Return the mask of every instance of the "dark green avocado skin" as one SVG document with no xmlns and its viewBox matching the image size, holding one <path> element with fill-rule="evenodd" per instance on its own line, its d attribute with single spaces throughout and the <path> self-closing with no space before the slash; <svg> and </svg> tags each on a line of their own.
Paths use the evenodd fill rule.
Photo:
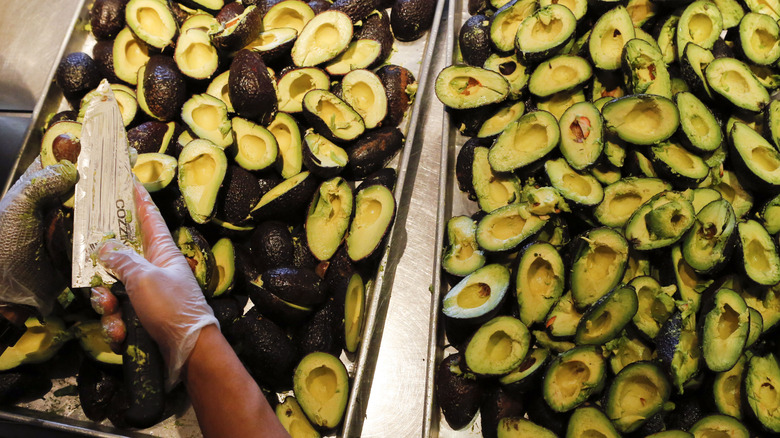
<svg viewBox="0 0 780 438">
<path fill-rule="evenodd" d="M 356 193 L 373 185 L 381 185 L 387 188 L 391 191 L 393 191 L 397 180 L 397 174 L 395 169 L 387 167 L 377 170 L 366 177 L 357 188 L 355 192 Z"/>
<path fill-rule="evenodd" d="M 335 0 L 329 9 L 342 12 L 349 16 L 353 23 L 359 22 L 364 19 L 374 10 L 380 7 L 378 0 Z"/>
<path fill-rule="evenodd" d="M 123 374 L 125 386 L 130 406 L 124 414 L 124 421 L 132 427 L 143 428 L 149 427 L 157 423 L 163 418 L 165 403 L 163 359 L 158 347 L 151 337 L 141 325 L 140 321 L 129 300 L 125 298 L 122 302 L 122 318 L 125 323 L 127 333 L 123 355 Z"/>
<path fill-rule="evenodd" d="M 355 179 L 362 179 L 384 167 L 395 155 L 403 146 L 404 137 L 400 130 L 394 126 L 380 128 L 366 134 L 357 140 L 356 144 L 348 150 L 348 162 L 344 173 Z"/>
<path fill-rule="evenodd" d="M 262 26 L 262 16 L 259 6 L 245 15 L 243 19 L 236 25 L 232 32 L 228 33 L 218 33 L 213 36 L 212 40 L 215 47 L 221 51 L 227 53 L 236 52 L 249 44 L 258 34 L 261 30 Z M 233 14 L 234 7 L 229 4 L 224 8 L 232 8 L 224 15 L 229 17 Z M 243 9 L 237 15 L 242 13 Z"/>
<path fill-rule="evenodd" d="M 139 154 L 148 153 L 159 153 L 163 145 L 164 138 L 169 128 L 167 124 L 159 121 L 147 121 L 127 131 L 128 145 L 136 149 Z"/>
<path fill-rule="evenodd" d="M 332 4 L 327 0 L 312 0 L 307 3 L 312 9 L 315 15 L 325 11 L 329 9 Z"/>
<path fill-rule="evenodd" d="M 4 406 L 11 405 L 23 399 L 41 397 L 51 389 L 51 380 L 45 376 L 34 368 L 23 366 L 6 372 L 0 373 L 0 406 Z"/>
<path fill-rule="evenodd" d="M 64 56 L 56 71 L 55 80 L 62 90 L 65 97 L 74 108 L 78 108 L 81 99 L 90 91 L 96 88 L 99 84 L 102 76 L 96 62 L 87 54 L 83 52 L 74 52 Z"/>
<path fill-rule="evenodd" d="M 147 106 L 154 116 L 162 121 L 170 121 L 176 119 L 181 112 L 182 107 L 187 98 L 186 84 L 183 76 L 179 71 L 174 60 L 168 56 L 156 55 L 151 57 L 146 66 L 143 81 L 143 91 Z"/>
<path fill-rule="evenodd" d="M 118 391 L 122 384 L 121 378 L 112 370 L 98 366 L 94 361 L 87 359 L 83 359 L 81 364 L 77 378 L 77 385 L 80 405 L 85 414 L 90 420 L 100 422 L 106 417 L 109 404 L 115 393 Z"/>
<path fill-rule="evenodd" d="M 90 23 L 92 32 L 98 40 L 108 40 L 113 38 L 121 31 L 125 24 L 125 6 L 129 0 L 96 0 L 90 10 Z"/>
<path fill-rule="evenodd" d="M 98 40 L 93 48 L 92 55 L 99 71 L 100 75 L 107 79 L 111 83 L 123 83 L 115 74 L 113 60 L 113 40 Z"/>
<path fill-rule="evenodd" d="M 230 67 L 229 84 L 228 82 L 230 99 L 236 112 L 240 116 L 254 121 L 265 126 L 270 124 L 277 110 L 277 99 L 272 79 L 260 54 L 247 49 L 239 51 L 233 60 Z"/>
<path fill-rule="evenodd" d="M 298 355 L 294 344 L 283 330 L 269 319 L 261 316 L 256 308 L 252 308 L 244 316 L 234 323 L 230 330 L 231 339 L 242 360 L 251 374 L 264 385 L 276 391 L 291 390 L 293 370 L 298 360 Z"/>
<path fill-rule="evenodd" d="M 279 267 L 261 273 L 262 287 L 266 289 L 283 300 L 289 302 L 302 306 L 317 306 L 323 303 L 326 298 L 325 290 L 319 276 L 311 270 L 292 267 Z"/>
<path fill-rule="evenodd" d="M 331 298 L 300 329 L 297 334 L 296 339 L 299 353 L 303 356 L 313 352 L 319 351 L 326 352 L 337 357 L 342 350 L 343 340 L 343 325 L 344 317 L 342 308 Z"/>
<path fill-rule="evenodd" d="M 498 386 L 486 394 L 480 409 L 481 415 L 481 425 L 484 438 L 496 438 L 498 429 L 498 424 L 501 418 L 522 416 L 525 413 L 522 399 L 518 396 L 510 393 L 503 388 Z M 538 404 L 545 404 L 542 400 Z"/>
<path fill-rule="evenodd" d="M 436 0 L 396 0 L 391 9 L 391 26 L 396 39 L 406 42 L 418 40 L 432 25 L 435 12 Z"/>
<path fill-rule="evenodd" d="M 208 303 L 220 324 L 220 327 L 223 333 L 227 333 L 230 328 L 235 321 L 242 316 L 243 308 L 237 299 L 232 296 L 225 296 L 209 300 Z"/>
<path fill-rule="evenodd" d="M 659 361 L 667 367 L 671 367 L 673 356 L 680 341 L 680 337 L 682 333 L 682 316 L 680 312 L 676 312 L 662 325 L 655 339 L 657 353 Z"/>
<path fill-rule="evenodd" d="M 460 29 L 459 38 L 459 42 L 464 61 L 470 65 L 482 67 L 487 59 L 491 54 L 489 27 L 489 18 L 484 15 L 474 15 L 466 21 Z"/>
<path fill-rule="evenodd" d="M 482 404 L 483 394 L 482 386 L 473 375 L 462 373 L 462 356 L 457 353 L 449 356 L 440 363 L 437 373 L 436 384 L 437 401 L 447 422 L 451 428 L 458 430 L 468 425 L 476 414 Z"/>
<path fill-rule="evenodd" d="M 288 266 L 293 263 L 294 245 L 292 236 L 286 224 L 279 221 L 268 221 L 258 224 L 250 239 L 250 244 L 251 250 L 254 256 L 255 263 L 260 270 L 270 269 L 284 266 Z"/>
<path fill-rule="evenodd" d="M 394 40 L 391 29 L 389 16 L 386 11 L 381 10 L 376 13 L 370 15 L 364 20 L 364 24 L 358 33 L 355 39 L 371 39 L 379 42 L 381 47 L 381 51 L 378 59 L 369 67 L 373 67 L 380 64 L 389 57 L 392 51 L 392 47 Z"/>
<path fill-rule="evenodd" d="M 308 206 L 314 193 L 319 185 L 318 179 L 310 174 L 307 177 L 285 192 L 273 199 L 263 206 L 251 213 L 253 220 L 263 221 L 264 220 L 285 220 L 294 221 Z"/>
<path fill-rule="evenodd" d="M 382 126 L 396 126 L 400 124 L 403 118 L 404 114 L 411 104 L 412 100 L 406 91 L 408 86 L 414 83 L 415 79 L 412 73 L 407 69 L 399 65 L 388 64 L 380 68 L 376 73 L 385 89 L 388 105 L 388 109 L 386 117 L 382 122 Z"/>
<path fill-rule="evenodd" d="M 230 223 L 239 224 L 248 216 L 251 210 L 259 201 L 261 197 L 260 190 L 257 179 L 253 174 L 239 166 L 229 165 L 226 173 L 217 206 L 217 215 L 221 218 Z"/>
</svg>

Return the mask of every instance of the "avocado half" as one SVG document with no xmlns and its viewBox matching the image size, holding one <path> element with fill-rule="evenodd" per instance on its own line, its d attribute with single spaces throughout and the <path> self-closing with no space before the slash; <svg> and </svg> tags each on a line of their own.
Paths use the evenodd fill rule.
<svg viewBox="0 0 780 438">
<path fill-rule="evenodd" d="M 395 216 L 396 206 L 395 200 L 391 191 L 382 185 L 375 185 L 358 192 L 355 198 L 354 216 L 346 240 L 347 253 L 354 262 L 367 259 L 374 255 L 381 246 L 382 241 L 391 228 Z"/>
<path fill-rule="evenodd" d="M 135 175 L 144 186 L 148 192 L 153 193 L 161 190 L 167 187 L 176 176 L 178 164 L 176 158 L 166 154 L 158 153 L 144 153 L 138 155 L 134 166 L 132 170 Z"/>
<path fill-rule="evenodd" d="M 442 312 L 448 318 L 468 323 L 472 325 L 479 325 L 496 315 L 501 307 L 509 287 L 510 279 L 510 274 L 507 268 L 499 264 L 488 264 L 468 275 L 459 282 L 444 296 L 442 304 Z"/>
<path fill-rule="evenodd" d="M 219 147 L 224 149 L 232 144 L 233 140 L 232 130 L 230 121 L 228 117 L 227 107 L 223 101 L 206 93 L 194 95 L 183 104 L 181 118 L 187 124 L 194 134 L 199 138 L 207 140 Z"/>
<path fill-rule="evenodd" d="M 306 67 L 304 68 L 294 68 L 282 73 L 277 85 L 278 90 L 279 110 L 291 113 L 297 113 L 303 111 L 303 98 L 306 93 L 314 89 L 330 90 L 330 80 L 327 74 L 321 69 L 314 67 Z"/>
<path fill-rule="evenodd" d="M 105 336 L 101 322 L 97 320 L 78 322 L 73 328 L 75 335 L 84 351 L 93 359 L 98 362 L 111 365 L 121 365 L 123 360 L 122 355 L 114 353 L 111 349 L 110 345 Z"/>
<path fill-rule="evenodd" d="M 67 160 L 75 164 L 81 149 L 81 144 L 80 140 L 82 127 L 81 123 L 70 121 L 60 121 L 50 126 L 44 134 L 41 144 L 41 165 L 45 167 L 55 164 L 62 160 Z"/>
<path fill-rule="evenodd" d="M 245 8 L 236 16 L 226 22 L 219 23 L 219 27 L 210 31 L 209 34 L 215 47 L 221 51 L 227 53 L 233 53 L 248 45 L 262 29 L 262 17 L 260 8 L 255 5 L 250 5 Z"/>
<path fill-rule="evenodd" d="M 347 181 L 339 176 L 321 183 L 310 204 L 305 224 L 307 242 L 312 254 L 320 260 L 327 260 L 331 258 L 340 245 L 348 228 L 353 209 L 353 196 L 352 191 Z"/>
<path fill-rule="evenodd" d="M 217 50 L 212 44 L 208 34 L 200 28 L 193 28 L 183 31 L 177 40 L 174 55 L 174 59 L 181 73 L 190 78 L 198 80 L 210 78 L 216 72 L 219 65 L 219 59 Z"/>
<path fill-rule="evenodd" d="M 118 78 L 127 83 L 133 85 L 137 85 L 137 72 L 150 59 L 149 50 L 146 45 L 133 34 L 129 27 L 126 27 L 119 32 L 114 40 L 113 51 L 113 64 L 114 72 Z"/>
<path fill-rule="evenodd" d="M 215 282 L 217 277 L 215 260 L 211 247 L 203 236 L 193 227 L 179 227 L 172 234 L 173 240 L 186 259 L 199 285 L 206 295 L 210 297 L 214 290 Z"/>
<path fill-rule="evenodd" d="M 353 34 L 353 25 L 350 17 L 340 11 L 328 10 L 313 17 L 302 29 L 291 51 L 292 61 L 297 67 L 309 67 L 318 65 L 333 59 L 347 49 Z"/>
<path fill-rule="evenodd" d="M 325 90 L 314 89 L 305 94 L 302 103 L 303 113 L 306 119 L 317 132 L 334 142 L 346 142 L 358 138 L 366 129 L 364 121 L 360 114 L 347 103 L 333 93 Z"/>
<path fill-rule="evenodd" d="M 275 408 L 276 415 L 282 425 L 292 437 L 293 433 L 303 438 L 307 437 L 314 438 L 321 436 L 311 424 L 294 396 L 287 396 L 282 403 L 278 404 Z"/>
<path fill-rule="evenodd" d="M 293 391 L 303 411 L 315 427 L 321 430 L 333 430 L 341 423 L 349 396 L 349 382 L 346 369 L 341 361 L 336 357 L 324 352 L 315 352 L 309 354 L 302 359 L 295 369 L 293 380 Z"/>
<path fill-rule="evenodd" d="M 9 370 L 25 364 L 41 363 L 53 357 L 56 353 L 72 335 L 70 331 L 66 330 L 64 323 L 61 319 L 54 317 L 47 318 L 42 322 L 36 317 L 31 317 L 25 322 L 26 330 L 13 346 L 7 348 L 0 356 L 0 371 Z"/>
<path fill-rule="evenodd" d="M 154 55 L 149 60 L 146 65 L 141 67 L 138 72 L 138 80 L 136 93 L 139 106 L 150 116 L 161 121 L 171 121 L 179 116 L 182 106 L 187 98 L 187 93 L 185 81 L 174 60 L 170 57 L 159 55 Z"/>
<path fill-rule="evenodd" d="M 187 144 L 179 155 L 178 166 L 178 184 L 185 201 L 191 217 L 197 223 L 205 223 L 210 219 L 215 211 L 216 199 L 227 169 L 227 160 L 223 150 L 207 140 L 197 139 Z"/>
<path fill-rule="evenodd" d="M 130 0 L 125 7 L 125 13 L 126 21 L 128 26 L 138 38 L 151 47 L 160 50 L 172 45 L 178 32 L 178 26 L 174 17 L 166 2 L 158 0 Z"/>
<path fill-rule="evenodd" d="M 385 90 L 379 77 L 369 70 L 356 69 L 351 71 L 345 75 L 341 82 L 342 94 L 344 101 L 357 111 L 363 119 L 366 129 L 371 129 L 377 127 L 385 117 L 387 113 L 387 100 Z"/>
</svg>

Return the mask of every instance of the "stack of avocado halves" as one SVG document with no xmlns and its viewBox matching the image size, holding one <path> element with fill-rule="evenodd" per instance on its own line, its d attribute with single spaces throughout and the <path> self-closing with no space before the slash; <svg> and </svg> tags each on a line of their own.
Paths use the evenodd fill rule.
<svg viewBox="0 0 780 438">
<path fill-rule="evenodd" d="M 89 30 L 96 41 L 91 56 L 81 51 L 65 55 L 56 71 L 56 82 L 72 108 L 51 116 L 43 135 L 41 158 L 44 165 L 79 159 L 82 114 L 102 78 L 108 79 L 120 107 L 134 161 L 134 173 L 153 196 L 227 337 L 261 387 L 287 429 L 314 436 L 335 431 L 343 419 L 350 391 L 345 362 L 353 361 L 360 345 L 366 313 L 366 283 L 375 277 L 395 215 L 396 170 L 389 166 L 405 142 L 400 128 L 416 92 L 417 83 L 409 69 L 389 63 L 396 41 L 419 40 L 431 26 L 436 2 L 428 0 L 242 0 L 95 0 L 90 6 Z M 81 407 L 92 421 L 110 420 L 116 427 L 149 427 L 176 412 L 182 393 L 163 394 L 161 359 L 132 338 L 123 346 L 109 345 L 102 335 L 99 317 L 90 307 L 87 290 L 64 291 L 56 315 L 43 322 L 31 320 L 21 341 L 0 358 L 0 368 L 17 374 L 0 374 L 0 404 L 14 403 L 34 386 L 45 393 L 51 382 L 34 380 L 46 375 L 36 368 L 16 368 L 49 360 L 67 340 L 77 336 L 85 353 L 77 383 Z M 49 219 L 49 251 L 69 279 L 72 198 Z M 128 357 L 142 358 L 149 372 L 128 372 Z M 143 415 L 129 415 L 128 407 L 145 405 Z M 92 42 L 79 27 L 74 36 Z M 144 330 L 136 323 L 132 333 Z M 287 395 L 282 404 L 276 394 Z"/>
<path fill-rule="evenodd" d="M 453 128 L 467 138 L 457 154 L 455 181 L 473 210 L 448 220 L 441 266 L 450 285 L 441 302 L 448 349 L 436 375 L 437 401 L 451 428 L 464 429 L 479 413 L 484 437 L 645 437 L 762 437 L 780 435 L 780 342 L 775 341 L 780 321 L 780 259 L 777 248 L 780 229 L 780 102 L 769 97 L 780 85 L 780 1 L 546 0 L 470 0 L 470 16 L 459 30 L 457 62 L 438 73 L 435 93 L 448 109 Z"/>
</svg>

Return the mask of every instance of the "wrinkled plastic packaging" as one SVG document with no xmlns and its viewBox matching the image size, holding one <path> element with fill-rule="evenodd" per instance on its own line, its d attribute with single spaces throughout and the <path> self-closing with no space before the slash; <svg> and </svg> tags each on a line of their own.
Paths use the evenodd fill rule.
<svg viewBox="0 0 780 438">
<path fill-rule="evenodd" d="M 82 128 L 81 149 L 77 164 L 79 179 L 75 189 L 72 272 L 72 287 L 86 287 L 116 283 L 114 275 L 99 264 L 94 253 L 105 240 L 114 237 L 141 253 L 141 248 L 136 221 L 132 171 L 126 134 L 118 105 L 108 82 L 104 80 L 97 89 L 98 93 L 87 105 Z"/>
</svg>

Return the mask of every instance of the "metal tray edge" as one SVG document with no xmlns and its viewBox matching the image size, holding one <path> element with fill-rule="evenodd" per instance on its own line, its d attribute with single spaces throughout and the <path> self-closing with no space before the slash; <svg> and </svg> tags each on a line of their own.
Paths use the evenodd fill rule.
<svg viewBox="0 0 780 438">
<path fill-rule="evenodd" d="M 343 437 L 358 437 L 362 428 L 366 406 L 370 392 L 370 385 L 375 367 L 375 363 L 380 347 L 381 329 L 378 325 L 377 319 L 380 313 L 386 312 L 396 267 L 401 254 L 396 255 L 391 266 L 391 253 L 396 249 L 394 243 L 399 239 L 398 234 L 404 232 L 404 227 L 397 215 L 390 234 L 379 269 L 376 282 L 372 287 L 367 311 L 368 319 L 365 326 L 360 349 L 356 364 L 356 371 L 350 393 L 343 430 Z M 436 41 L 441 24 L 444 5 L 450 3 L 439 0 L 437 4 L 432 26 L 427 36 L 423 61 L 417 78 L 418 82 L 415 101 L 410 111 L 410 120 L 402 154 L 398 169 L 398 178 L 394 195 L 397 211 L 405 192 L 407 169 L 414 146 L 417 132 L 422 114 L 423 97 L 432 76 L 429 71 L 434 55 Z"/>
<path fill-rule="evenodd" d="M 449 174 L 450 166 L 454 159 L 454 148 L 451 147 L 453 139 L 453 130 L 450 124 L 449 112 L 445 110 L 442 117 L 441 158 L 439 182 L 439 201 L 437 206 L 436 241 L 434 254 L 432 278 L 431 317 L 429 331 L 429 337 L 426 382 L 424 423 L 423 438 L 438 437 L 441 419 L 436 398 L 435 381 L 436 370 L 443 355 L 441 344 L 443 337 L 439 321 L 442 294 L 444 290 L 440 255 L 443 251 L 445 228 L 448 217 L 451 213 Z M 448 16 L 446 40 L 447 60 L 444 66 L 451 65 L 455 60 L 456 25 L 455 20 L 457 11 L 463 7 L 462 0 L 449 0 Z"/>
</svg>

